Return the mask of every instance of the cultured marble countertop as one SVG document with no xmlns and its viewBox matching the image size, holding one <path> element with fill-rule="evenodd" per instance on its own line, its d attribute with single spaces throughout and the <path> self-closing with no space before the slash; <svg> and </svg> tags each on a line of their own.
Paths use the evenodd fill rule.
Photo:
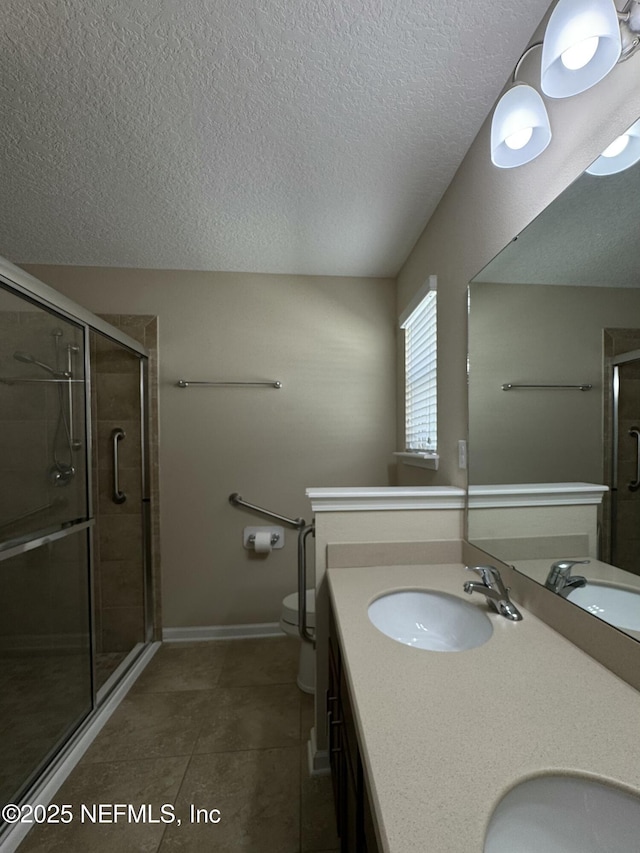
<svg viewBox="0 0 640 853">
<path fill-rule="evenodd" d="M 489 609 L 483 596 L 463 594 L 462 585 L 470 577 L 462 565 L 438 565 L 329 569 L 328 580 L 365 765 L 384 853 L 482 853 L 486 828 L 493 809 L 505 793 L 521 780 L 549 772 L 586 774 L 640 795 L 640 763 L 637 743 L 640 730 L 640 694 L 519 605 L 524 619 L 513 623 Z M 385 636 L 368 621 L 367 606 L 384 592 L 399 589 L 431 589 L 455 594 L 483 609 L 493 624 L 493 635 L 485 645 L 463 652 L 433 652 L 405 646 Z"/>
</svg>

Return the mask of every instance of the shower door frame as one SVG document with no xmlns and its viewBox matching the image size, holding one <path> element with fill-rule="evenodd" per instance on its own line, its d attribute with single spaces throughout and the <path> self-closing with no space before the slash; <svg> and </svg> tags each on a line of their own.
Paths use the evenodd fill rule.
<svg viewBox="0 0 640 853">
<path fill-rule="evenodd" d="M 139 373 L 138 377 L 140 413 L 141 497 L 142 552 L 143 614 L 144 623 L 143 632 L 143 640 L 132 647 L 114 673 L 110 675 L 102 685 L 94 684 L 94 707 L 104 702 L 120 681 L 122 676 L 137 659 L 145 648 L 154 640 L 154 610 L 152 544 L 151 486 L 149 449 L 150 445 L 150 422 L 151 410 L 149 396 L 149 352 L 145 347 L 101 318 L 97 318 L 104 328 L 97 328 L 92 324 L 87 326 L 87 347 L 90 362 L 90 332 L 95 331 L 119 345 L 133 351 L 139 358 Z M 95 535 L 96 529 L 94 525 L 90 542 L 90 551 L 92 592 L 95 588 L 94 579 L 94 572 L 96 568 L 95 545 Z M 94 650 L 97 650 L 98 644 L 94 623 L 92 629 Z M 90 415 L 87 426 L 93 436 L 92 419 Z M 92 621 L 97 608 L 92 596 Z M 92 483 L 90 479 L 91 499 L 93 495 Z M 87 406 L 91 409 L 90 399 Z M 93 459 L 93 447 L 91 453 Z"/>
<path fill-rule="evenodd" d="M 155 629 L 153 603 L 154 599 L 151 540 L 149 426 L 149 351 L 136 340 L 59 292 L 4 259 L 0 257 L 0 284 L 32 304 L 49 310 L 82 328 L 84 344 L 85 416 L 85 465 L 87 518 L 70 529 L 48 534 L 45 539 L 57 538 L 86 530 L 88 535 L 87 566 L 89 582 L 89 611 L 91 666 L 91 687 L 90 708 L 87 713 L 75 722 L 65 738 L 60 741 L 52 754 L 47 757 L 46 764 L 41 773 L 47 774 L 51 767 L 117 686 L 128 670 L 152 642 Z M 92 465 L 93 453 L 91 401 L 92 397 L 90 337 L 92 329 L 130 350 L 140 357 L 140 399 L 142 478 L 143 570 L 144 602 L 144 640 L 133 648 L 116 673 L 117 677 L 109 685 L 107 690 L 97 690 L 95 676 L 95 660 L 96 650 L 95 617 L 94 539 L 95 511 L 92 489 L 93 484 Z M 26 543 L 17 543 L 2 555 L 36 548 L 43 536 Z M 39 783 L 37 779 L 30 781 L 25 796 Z M 0 834 L 3 841 L 7 827 L 2 827 Z"/>
<path fill-rule="evenodd" d="M 618 480 L 619 426 L 620 382 L 620 367 L 625 364 L 640 361 L 640 348 L 619 355 L 610 357 L 609 362 L 611 370 L 610 380 L 611 394 L 611 451 L 610 484 L 609 539 L 609 560 L 613 563 L 617 550 L 617 540 Z"/>
</svg>

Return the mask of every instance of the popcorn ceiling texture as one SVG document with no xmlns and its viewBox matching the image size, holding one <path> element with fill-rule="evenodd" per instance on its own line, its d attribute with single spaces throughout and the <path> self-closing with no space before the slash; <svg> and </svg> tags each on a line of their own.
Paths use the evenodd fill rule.
<svg viewBox="0 0 640 853">
<path fill-rule="evenodd" d="M 0 252 L 14 262 L 341 275 L 395 275 L 416 241 L 548 5 L 547 0 L 483 0 L 441 3 L 431 0 L 41 0 L 3 0 L 0 30 L 0 160 L 1 169 Z"/>
</svg>

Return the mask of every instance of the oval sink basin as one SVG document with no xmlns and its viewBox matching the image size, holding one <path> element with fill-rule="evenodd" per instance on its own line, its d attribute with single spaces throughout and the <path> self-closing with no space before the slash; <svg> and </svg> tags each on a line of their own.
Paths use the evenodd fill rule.
<svg viewBox="0 0 640 853">
<path fill-rule="evenodd" d="M 633 591 L 611 585 L 588 581 L 586 586 L 575 589 L 566 597 L 572 602 L 614 626 L 622 629 L 640 631 L 640 594 Z"/>
<path fill-rule="evenodd" d="M 490 620 L 478 607 L 452 595 L 435 591 L 400 591 L 389 593 L 374 601 L 368 608 L 368 616 L 373 625 L 384 634 L 401 643 L 423 649 L 442 652 L 462 651 L 482 645 L 491 637 L 493 628 Z"/>
<path fill-rule="evenodd" d="M 610 853 L 632 853 L 640 848 L 640 799 L 625 792 L 588 779 L 565 776 L 545 776 L 524 782 L 516 786 L 500 801 L 491 818 L 485 840 L 484 853 Z"/>
</svg>

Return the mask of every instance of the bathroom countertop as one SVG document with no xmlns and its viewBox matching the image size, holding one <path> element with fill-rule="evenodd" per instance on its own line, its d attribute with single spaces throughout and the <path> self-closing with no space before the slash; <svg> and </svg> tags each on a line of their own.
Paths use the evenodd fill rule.
<svg viewBox="0 0 640 853">
<path fill-rule="evenodd" d="M 523 608 L 523 621 L 511 622 L 488 608 L 483 597 L 464 595 L 462 585 L 469 577 L 461 564 L 451 565 L 372 567 L 328 570 L 328 582 L 373 803 L 385 853 L 482 853 L 486 828 L 495 805 L 509 789 L 523 779 L 546 773 L 582 773 L 640 794 L 640 769 L 636 746 L 640 722 L 640 694 Z M 483 609 L 493 624 L 493 635 L 485 645 L 464 652 L 440 653 L 405 646 L 381 634 L 368 620 L 367 609 L 370 602 L 385 592 L 400 589 L 429 589 L 453 593 Z"/>
</svg>

